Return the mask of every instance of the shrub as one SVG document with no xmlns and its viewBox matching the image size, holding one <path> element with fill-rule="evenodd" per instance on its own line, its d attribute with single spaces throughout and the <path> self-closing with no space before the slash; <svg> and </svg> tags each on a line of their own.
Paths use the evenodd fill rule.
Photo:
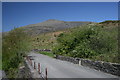
<svg viewBox="0 0 120 80">
<path fill-rule="evenodd" d="M 118 52 L 117 45 L 117 27 L 112 27 L 110 28 L 105 26 L 103 27 L 102 28 L 103 24 L 102 26 L 97 24 L 98 25 L 90 25 L 74 28 L 67 32 L 61 33 L 57 38 L 58 45 L 56 45 L 56 46 L 53 50 L 54 53 L 57 54 L 61 55 L 74 57 L 87 58 L 92 58 L 96 56 L 98 56 L 102 54 L 107 54 L 107 55 L 111 54 L 116 53 Z M 108 59 L 103 59 L 106 60 Z"/>
<path fill-rule="evenodd" d="M 3 43 L 2 48 L 3 46 L 2 50 L 3 54 L 2 52 L 2 57 L 3 65 L 2 66 L 3 70 L 7 71 L 5 72 L 11 72 L 8 70 L 12 69 L 12 70 L 18 67 L 20 62 L 23 60 L 22 56 L 24 56 L 26 51 L 30 50 L 29 49 L 28 45 L 29 47 L 29 39 L 28 41 L 29 38 L 22 28 L 17 28 L 13 30 L 6 34 L 8 35 L 4 36 L 3 37 L 2 45 Z"/>
</svg>

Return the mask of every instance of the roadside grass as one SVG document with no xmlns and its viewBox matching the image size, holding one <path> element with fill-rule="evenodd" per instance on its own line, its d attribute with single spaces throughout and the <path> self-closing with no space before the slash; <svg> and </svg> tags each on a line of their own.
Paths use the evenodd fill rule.
<svg viewBox="0 0 120 80">
<path fill-rule="evenodd" d="M 22 28 L 16 28 L 12 30 L 7 34 L 8 35 L 3 36 L 2 41 L 2 70 L 3 70 L 5 71 L 8 78 L 15 78 L 16 72 L 17 70 L 18 72 L 19 65 L 23 60 L 23 56 L 27 55 L 26 54 L 26 51 L 27 53 L 30 49 L 30 44 L 29 37 L 24 31 Z"/>
<path fill-rule="evenodd" d="M 54 56 L 54 55 L 52 52 L 48 52 L 42 51 L 38 53 L 45 55 L 46 55 L 53 58 Z"/>
<path fill-rule="evenodd" d="M 0 59 L 0 70 L 2 70 L 2 59 Z"/>
<path fill-rule="evenodd" d="M 2 52 L 0 47 L 0 70 L 2 70 Z"/>
<path fill-rule="evenodd" d="M 2 70 L 2 35 L 0 33 L 0 70 Z"/>
</svg>

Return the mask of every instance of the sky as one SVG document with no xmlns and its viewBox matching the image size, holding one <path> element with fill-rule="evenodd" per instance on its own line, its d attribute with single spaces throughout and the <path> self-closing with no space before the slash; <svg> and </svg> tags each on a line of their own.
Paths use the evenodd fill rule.
<svg viewBox="0 0 120 80">
<path fill-rule="evenodd" d="M 49 19 L 53 19 L 65 21 L 84 21 L 101 22 L 107 20 L 118 20 L 118 3 L 116 2 L 3 2 L 2 5 L 2 31 L 4 32 L 9 31 L 15 27 L 19 27 L 31 24 L 34 24 L 39 23 L 45 21 Z"/>
</svg>

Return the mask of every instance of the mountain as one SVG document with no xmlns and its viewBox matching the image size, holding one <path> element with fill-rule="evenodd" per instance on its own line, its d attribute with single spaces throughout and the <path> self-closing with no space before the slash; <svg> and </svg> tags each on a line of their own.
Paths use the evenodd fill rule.
<svg viewBox="0 0 120 80">
<path fill-rule="evenodd" d="M 118 26 L 120 22 L 120 21 L 116 21 L 108 20 L 110 21 L 106 21 L 98 23 L 91 24 L 83 26 L 66 29 L 60 31 L 52 32 L 44 34 L 41 34 L 37 36 L 33 37 L 32 38 L 32 45 L 33 49 L 48 49 L 52 50 L 52 52 L 58 55 L 69 56 L 74 57 L 85 58 L 98 61 L 103 61 L 115 63 L 120 63 L 120 59 L 118 59 L 120 56 L 118 53 L 118 34 L 119 34 L 118 30 Z"/>
<path fill-rule="evenodd" d="M 39 23 L 35 24 L 31 24 L 26 26 L 23 26 L 24 29 L 28 34 L 33 35 L 37 35 L 41 33 L 51 32 L 61 30 L 68 28 L 77 27 L 75 26 L 80 26 L 92 23 L 93 22 L 89 22 L 75 21 L 62 21 L 53 19 L 49 19 L 49 20 Z"/>
</svg>

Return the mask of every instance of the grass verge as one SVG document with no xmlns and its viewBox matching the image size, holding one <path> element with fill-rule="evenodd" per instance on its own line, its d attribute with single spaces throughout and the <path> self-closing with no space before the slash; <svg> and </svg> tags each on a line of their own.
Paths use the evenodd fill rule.
<svg viewBox="0 0 120 80">
<path fill-rule="evenodd" d="M 54 54 L 50 52 L 46 52 L 44 51 L 42 52 L 42 51 L 38 53 L 45 55 L 46 55 L 50 57 L 54 57 Z"/>
</svg>

